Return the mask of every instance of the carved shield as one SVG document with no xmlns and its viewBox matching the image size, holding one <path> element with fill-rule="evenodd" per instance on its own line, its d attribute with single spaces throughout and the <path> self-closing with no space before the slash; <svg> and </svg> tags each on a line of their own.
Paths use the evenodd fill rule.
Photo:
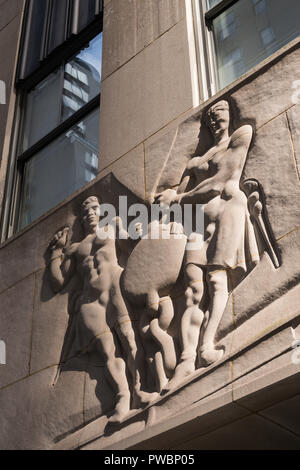
<svg viewBox="0 0 300 470">
<path fill-rule="evenodd" d="M 174 234 L 170 233 L 168 239 L 159 238 L 155 239 L 144 237 L 137 244 L 130 255 L 123 275 L 123 288 L 127 298 L 142 305 L 146 304 L 147 298 L 147 294 L 152 291 L 157 291 L 160 297 L 168 295 L 179 277 L 182 265 L 185 249 L 187 239 L 185 235 Z"/>
</svg>

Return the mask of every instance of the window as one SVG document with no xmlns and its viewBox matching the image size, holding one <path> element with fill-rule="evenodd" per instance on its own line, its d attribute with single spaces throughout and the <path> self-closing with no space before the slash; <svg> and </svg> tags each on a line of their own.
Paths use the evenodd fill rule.
<svg viewBox="0 0 300 470">
<path fill-rule="evenodd" d="M 21 148 L 23 152 L 83 107 L 100 93 L 101 69 L 102 34 L 100 34 L 93 39 L 77 54 L 50 74 L 27 93 L 26 100 L 24 104 L 25 111 L 24 122 L 24 128 Z M 43 112 L 47 109 L 47 113 Z"/>
<path fill-rule="evenodd" d="M 19 228 L 24 227 L 87 183 L 96 177 L 98 168 L 98 143 L 99 111 L 98 108 L 55 139 L 32 157 L 28 159 L 24 165 L 24 172 L 21 199 L 21 206 L 19 222 Z"/>
<path fill-rule="evenodd" d="M 300 0 L 288 0 L 284 2 L 280 0 L 197 0 L 199 12 L 197 22 L 203 22 L 199 27 L 204 33 L 204 42 L 207 46 L 205 51 L 207 70 L 202 70 L 203 82 L 208 83 L 208 96 L 225 87 L 253 67 L 299 35 L 300 29 L 299 19 L 300 15 Z"/>
<path fill-rule="evenodd" d="M 234 12 L 230 12 L 228 15 L 224 16 L 220 22 L 219 23 L 217 28 L 220 36 L 221 41 L 226 39 L 232 35 L 235 32 L 236 28 L 236 24 Z"/>
<path fill-rule="evenodd" d="M 9 175 L 11 194 L 7 201 L 3 225 L 6 236 L 10 236 L 14 231 L 22 229 L 96 177 L 98 170 L 98 146 L 102 52 L 102 2 L 95 0 L 28 0 L 26 6 L 16 83 L 18 98 L 13 156 L 15 160 L 14 171 Z"/>
<path fill-rule="evenodd" d="M 255 9 L 255 14 L 258 15 L 262 13 L 265 10 L 266 6 L 266 0 L 253 0 L 254 5 Z"/>
<path fill-rule="evenodd" d="M 264 47 L 266 47 L 274 41 L 275 37 L 275 35 L 272 27 L 268 27 L 264 29 L 260 32 L 262 41 Z"/>
</svg>

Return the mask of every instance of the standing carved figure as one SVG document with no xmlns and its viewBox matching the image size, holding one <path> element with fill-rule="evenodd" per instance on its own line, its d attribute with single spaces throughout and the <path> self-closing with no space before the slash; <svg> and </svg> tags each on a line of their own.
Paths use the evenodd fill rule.
<svg viewBox="0 0 300 470">
<path fill-rule="evenodd" d="M 48 269 L 53 290 L 57 293 L 63 289 L 76 273 L 81 282 L 81 289 L 75 305 L 75 312 L 76 344 L 79 352 L 97 351 L 104 358 L 108 380 L 116 391 L 117 395 L 115 410 L 109 422 L 119 422 L 129 413 L 131 396 L 126 375 L 126 361 L 132 378 L 134 390 L 134 397 L 139 404 L 151 401 L 151 395 L 141 391 L 141 387 L 139 369 L 137 365 L 137 349 L 134 332 L 129 314 L 120 289 L 120 278 L 123 270 L 118 263 L 116 251 L 117 237 L 107 236 L 109 229 L 111 234 L 112 226 L 99 228 L 100 212 L 100 205 L 96 197 L 89 197 L 82 205 L 82 220 L 85 236 L 81 243 L 75 243 L 67 248 L 68 228 L 58 232 L 50 243 L 51 255 Z M 116 349 L 113 335 L 113 331 L 118 335 L 124 354 L 124 360 L 116 355 Z"/>
<path fill-rule="evenodd" d="M 207 123 L 214 140 L 214 145 L 204 156 L 191 158 L 184 173 L 193 177 L 196 185 L 182 194 L 168 188 L 156 197 L 160 204 L 202 204 L 204 213 L 204 239 L 197 250 L 187 250 L 185 254 L 184 269 L 186 284 L 186 308 L 183 314 L 181 324 L 182 353 L 173 378 L 167 388 L 175 387 L 187 376 L 195 370 L 200 334 L 200 358 L 202 365 L 207 366 L 221 359 L 224 351 L 215 348 L 214 339 L 227 302 L 232 279 L 242 278 L 256 265 L 260 258 L 256 233 L 251 215 L 256 215 L 261 231 L 265 233 L 266 242 L 271 250 L 270 242 L 261 217 L 262 206 L 259 192 L 252 195 L 253 214 L 249 212 L 249 200 L 240 187 L 240 180 L 253 134 L 252 126 L 245 124 L 229 135 L 230 121 L 229 103 L 221 100 L 207 111 Z M 190 242 L 199 240 L 199 234 L 193 233 L 190 237 Z"/>
</svg>

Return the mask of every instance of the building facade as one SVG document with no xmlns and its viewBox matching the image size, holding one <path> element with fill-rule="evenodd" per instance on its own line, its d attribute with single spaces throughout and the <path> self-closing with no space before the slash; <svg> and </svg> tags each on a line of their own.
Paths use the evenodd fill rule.
<svg viewBox="0 0 300 470">
<path fill-rule="evenodd" d="M 299 1 L 268 0 L 3 0 L 0 4 L 1 73 L 0 172 L 1 237 L 0 254 L 0 449 L 300 449 L 299 405 L 300 359 L 299 299 L 299 228 L 300 102 Z"/>
</svg>

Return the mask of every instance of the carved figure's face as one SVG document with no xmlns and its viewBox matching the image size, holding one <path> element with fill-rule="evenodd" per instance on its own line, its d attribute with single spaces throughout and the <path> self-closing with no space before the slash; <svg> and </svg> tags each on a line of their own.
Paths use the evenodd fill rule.
<svg viewBox="0 0 300 470">
<path fill-rule="evenodd" d="M 98 202 L 94 201 L 88 203 L 83 210 L 83 212 L 82 219 L 84 227 L 89 230 L 97 227 L 99 223 L 100 219 L 100 206 Z"/>
<path fill-rule="evenodd" d="M 221 101 L 214 105 L 209 109 L 207 114 L 208 116 L 208 124 L 211 131 L 214 136 L 217 136 L 220 132 L 228 129 L 230 121 L 229 108 L 227 101 Z"/>
</svg>

